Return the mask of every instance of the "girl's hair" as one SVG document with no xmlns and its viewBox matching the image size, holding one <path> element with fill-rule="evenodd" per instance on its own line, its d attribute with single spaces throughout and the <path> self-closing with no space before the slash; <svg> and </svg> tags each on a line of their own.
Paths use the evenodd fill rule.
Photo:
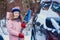
<svg viewBox="0 0 60 40">
<path fill-rule="evenodd" d="M 7 12 L 6 17 L 6 19 L 11 19 L 12 20 L 14 15 L 10 12 Z"/>
<path fill-rule="evenodd" d="M 13 20 L 14 18 L 14 14 L 12 12 L 9 16 L 9 20 Z"/>
</svg>

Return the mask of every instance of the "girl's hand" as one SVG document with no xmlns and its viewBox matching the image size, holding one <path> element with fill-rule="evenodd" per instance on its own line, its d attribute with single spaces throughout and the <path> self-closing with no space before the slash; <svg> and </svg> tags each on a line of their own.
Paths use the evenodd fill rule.
<svg viewBox="0 0 60 40">
<path fill-rule="evenodd" d="M 26 23 L 24 21 L 22 24 L 21 22 L 21 26 L 23 29 L 26 28 Z"/>
<path fill-rule="evenodd" d="M 24 38 L 24 35 L 20 33 L 18 36 L 20 37 L 18 38 Z"/>
</svg>

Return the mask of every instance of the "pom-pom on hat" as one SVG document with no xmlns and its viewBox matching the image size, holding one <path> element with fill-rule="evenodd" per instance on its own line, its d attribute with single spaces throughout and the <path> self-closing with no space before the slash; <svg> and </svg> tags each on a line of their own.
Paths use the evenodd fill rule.
<svg viewBox="0 0 60 40">
<path fill-rule="evenodd" d="M 12 8 L 11 12 L 15 12 L 16 11 L 20 12 L 20 7 L 15 7 L 13 8 Z"/>
</svg>

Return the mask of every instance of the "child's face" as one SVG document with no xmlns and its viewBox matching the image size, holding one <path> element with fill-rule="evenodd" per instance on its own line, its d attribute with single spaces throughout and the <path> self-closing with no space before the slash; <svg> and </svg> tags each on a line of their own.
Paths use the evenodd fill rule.
<svg viewBox="0 0 60 40">
<path fill-rule="evenodd" d="M 14 18 L 18 18 L 19 17 L 19 13 L 20 12 L 16 11 L 14 13 Z"/>
</svg>

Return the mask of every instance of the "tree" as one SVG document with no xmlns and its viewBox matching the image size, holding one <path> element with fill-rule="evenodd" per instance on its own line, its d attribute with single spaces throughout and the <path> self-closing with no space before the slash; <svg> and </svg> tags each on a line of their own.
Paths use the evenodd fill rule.
<svg viewBox="0 0 60 40">
<path fill-rule="evenodd" d="M 6 15 L 5 16 L 6 12 L 6 8 L 5 10 L 6 7 L 6 4 L 4 0 L 0 0 L 0 19 L 3 19 Z"/>
</svg>

